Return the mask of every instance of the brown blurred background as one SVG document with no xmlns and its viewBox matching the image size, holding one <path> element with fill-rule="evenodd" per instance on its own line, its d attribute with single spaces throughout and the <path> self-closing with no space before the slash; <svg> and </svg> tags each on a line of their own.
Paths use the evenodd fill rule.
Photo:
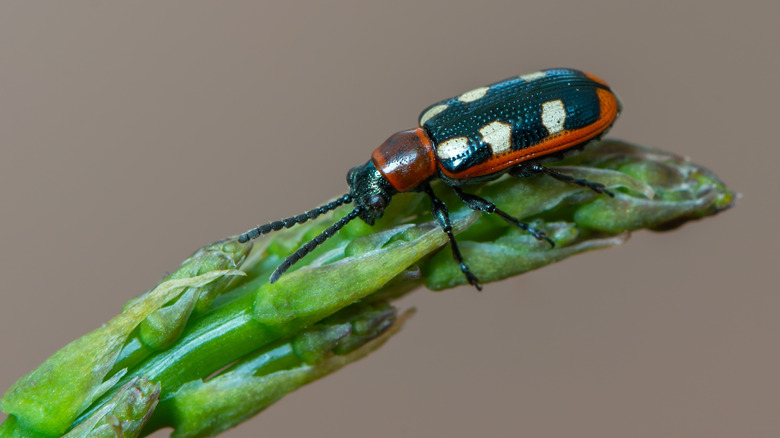
<svg viewBox="0 0 780 438">
<path fill-rule="evenodd" d="M 744 196 L 736 209 L 667 234 L 639 232 L 622 248 L 582 256 L 488 287 L 480 295 L 468 286 L 437 294 L 421 290 L 403 302 L 420 310 L 402 333 L 374 355 L 292 395 L 224 437 L 373 436 L 692 437 L 780 436 L 778 250 L 778 123 L 780 62 L 777 2 L 766 1 L 438 1 L 400 0 L 391 2 L 21 2 L 0 2 L 0 378 L 2 392 L 60 347 L 115 315 L 127 299 L 149 288 L 197 247 L 265 221 L 301 212 L 345 191 L 344 174 L 394 131 L 413 127 L 420 110 L 433 102 L 509 76 L 555 66 L 579 67 L 605 78 L 619 93 L 626 109 L 610 136 L 676 151 L 712 169 Z"/>
</svg>

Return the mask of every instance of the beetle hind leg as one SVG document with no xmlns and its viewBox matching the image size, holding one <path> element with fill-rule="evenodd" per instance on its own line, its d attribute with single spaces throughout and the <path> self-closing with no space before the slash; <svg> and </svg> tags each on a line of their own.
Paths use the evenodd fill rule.
<svg viewBox="0 0 780 438">
<path fill-rule="evenodd" d="M 482 290 L 479 280 L 470 270 L 463 260 L 461 253 L 457 244 L 452 230 L 452 226 L 446 205 L 434 193 L 430 185 L 426 183 L 422 188 L 429 197 L 431 201 L 431 211 L 434 218 L 437 223 L 448 236 L 454 259 L 459 265 L 460 269 L 467 279 L 467 281 L 479 291 Z"/>
<path fill-rule="evenodd" d="M 512 175 L 518 177 L 524 177 L 539 174 L 545 174 L 565 183 L 580 185 L 600 194 L 605 194 L 614 198 L 614 193 L 606 189 L 606 188 L 603 184 L 573 177 L 556 171 L 543 166 L 539 164 L 527 164 L 518 166 L 508 172 Z"/>
<path fill-rule="evenodd" d="M 538 240 L 543 240 L 549 243 L 552 248 L 556 244 L 543 231 L 538 230 L 526 223 L 522 222 L 500 209 L 493 203 L 479 196 L 463 192 L 459 187 L 453 187 L 454 191 L 467 206 L 472 209 L 482 211 L 486 213 L 494 213 L 503 219 L 509 224 L 517 226 L 531 235 Z"/>
</svg>

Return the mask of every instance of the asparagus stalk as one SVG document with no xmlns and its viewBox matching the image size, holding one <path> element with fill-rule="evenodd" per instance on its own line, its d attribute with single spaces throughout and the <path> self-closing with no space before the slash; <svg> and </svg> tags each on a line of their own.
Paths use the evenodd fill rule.
<svg viewBox="0 0 780 438">
<path fill-rule="evenodd" d="M 436 291 L 467 283 L 448 250 L 438 251 L 448 243 L 445 234 L 432 223 L 426 200 L 421 194 L 399 194 L 374 227 L 354 220 L 274 284 L 267 283 L 272 270 L 291 252 L 345 213 L 345 208 L 246 246 L 231 238 L 203 247 L 156 287 L 127 303 L 122 313 L 98 329 L 69 344 L 7 390 L 0 404 L 9 417 L 0 427 L 0 437 L 59 437 L 144 436 L 163 426 L 175 427 L 174 435 L 190 437 L 210 436 L 239 423 L 298 387 L 330 373 L 376 349 L 400 328 L 403 320 L 389 302 L 421 285 Z M 468 190 L 493 201 L 511 215 L 533 223 L 556 242 L 555 249 L 500 219 L 468 210 L 455 196 L 445 197 L 465 260 L 485 284 L 535 269 L 579 253 L 623 244 L 631 231 L 642 229 L 665 231 L 729 208 L 736 197 L 714 174 L 682 158 L 659 150 L 608 140 L 590 145 L 582 154 L 557 163 L 557 169 L 568 174 L 602 183 L 617 195 L 611 198 L 542 176 L 519 179 L 505 177 Z"/>
</svg>

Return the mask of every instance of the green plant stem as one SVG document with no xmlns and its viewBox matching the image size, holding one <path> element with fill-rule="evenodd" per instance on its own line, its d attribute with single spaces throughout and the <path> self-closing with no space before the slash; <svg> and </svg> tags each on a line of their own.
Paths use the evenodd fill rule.
<svg viewBox="0 0 780 438">
<path fill-rule="evenodd" d="M 243 245 L 230 238 L 205 247 L 186 260 L 179 269 L 149 292 L 129 301 L 122 313 L 100 328 L 69 344 L 11 387 L 0 405 L 10 416 L 0 427 L 0 437 L 52 438 L 71 432 L 70 436 L 96 437 L 111 433 L 140 437 L 164 426 L 174 427 L 176 436 L 211 436 L 257 413 L 277 399 L 312 380 L 328 374 L 373 351 L 400 328 L 400 319 L 388 302 L 421 285 L 436 291 L 467 283 L 447 248 L 447 236 L 432 222 L 426 198 L 419 193 L 397 195 L 374 228 L 355 220 L 274 283 L 268 284 L 268 276 L 283 258 L 346 212 L 344 208 L 286 231 L 267 236 L 253 245 Z M 523 179 L 505 178 L 465 189 L 490 200 L 510 214 L 545 231 L 556 243 L 555 249 L 499 218 L 470 211 L 440 183 L 435 189 L 449 206 L 464 259 L 484 283 L 508 278 L 586 251 L 620 245 L 634 229 L 669 230 L 689 221 L 717 213 L 731 206 L 735 197 L 714 174 L 679 157 L 661 151 L 614 141 L 606 141 L 589 146 L 583 153 L 558 164 L 561 172 L 602 183 L 617 194 L 614 199 L 542 176 Z"/>
</svg>

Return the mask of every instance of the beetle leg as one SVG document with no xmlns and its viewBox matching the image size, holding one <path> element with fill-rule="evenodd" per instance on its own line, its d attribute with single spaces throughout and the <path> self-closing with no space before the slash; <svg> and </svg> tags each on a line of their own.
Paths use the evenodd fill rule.
<svg viewBox="0 0 780 438">
<path fill-rule="evenodd" d="M 452 187 L 463 202 L 471 209 L 496 214 L 510 224 L 515 225 L 531 234 L 535 239 L 547 241 L 552 248 L 555 244 L 543 231 L 535 229 L 528 224 L 520 221 L 500 209 L 493 203 L 483 198 L 476 195 L 465 193 L 458 187 Z"/>
<path fill-rule="evenodd" d="M 531 164 L 529 165 L 521 165 L 510 171 L 510 175 L 521 177 L 542 173 L 550 176 L 560 181 L 567 183 L 579 185 L 590 189 L 599 194 L 605 194 L 611 197 L 614 197 L 614 193 L 606 189 L 603 184 L 589 181 L 584 179 L 578 179 L 553 170 L 538 164 Z"/>
<path fill-rule="evenodd" d="M 449 239 L 454 259 L 459 265 L 460 269 L 466 277 L 469 283 L 481 292 L 482 288 L 477 277 L 473 274 L 465 263 L 459 249 L 452 231 L 452 226 L 446 205 L 435 195 L 429 184 L 425 183 L 423 189 L 429 197 L 431 201 L 431 211 L 435 220 L 447 235 Z"/>
</svg>

